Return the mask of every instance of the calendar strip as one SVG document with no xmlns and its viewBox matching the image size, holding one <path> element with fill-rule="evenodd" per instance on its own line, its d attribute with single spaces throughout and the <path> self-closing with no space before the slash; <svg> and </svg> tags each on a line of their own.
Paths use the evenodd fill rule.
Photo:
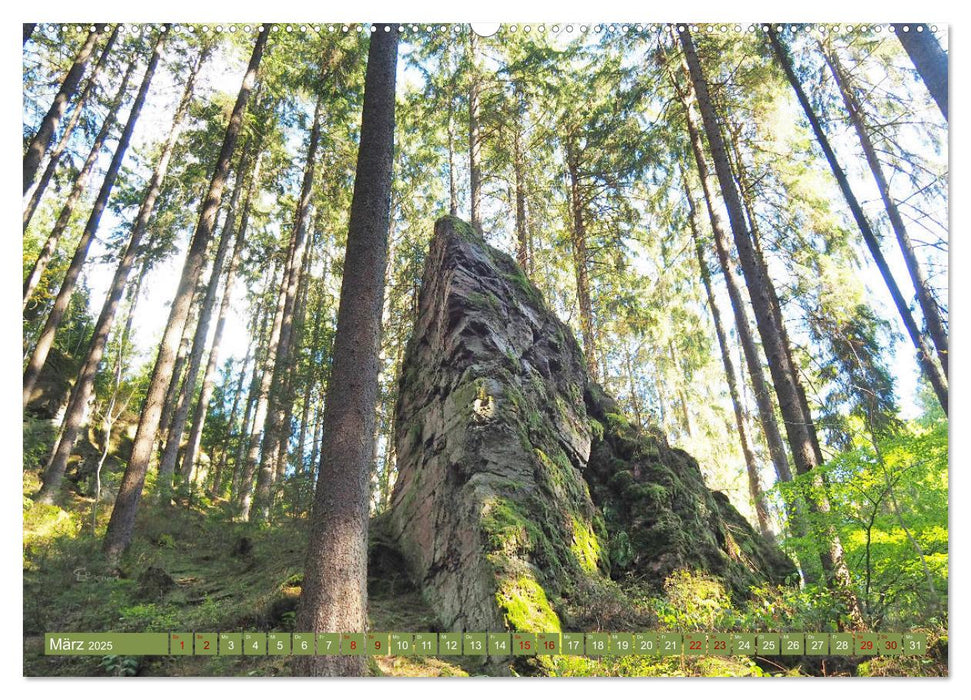
<svg viewBox="0 0 971 700">
<path fill-rule="evenodd" d="M 915 656 L 926 654 L 928 642 L 926 633 L 873 633 L 765 632 L 758 633 L 652 632 L 585 633 L 459 632 L 428 633 L 384 632 L 355 633 L 215 632 L 173 632 L 169 633 L 46 633 L 44 654 L 53 656 L 112 655 L 137 656 L 145 655 L 172 656 L 186 655 L 256 656 L 322 655 L 478 657 L 497 658 L 558 655 L 597 657 L 636 655 L 667 656 Z"/>
</svg>

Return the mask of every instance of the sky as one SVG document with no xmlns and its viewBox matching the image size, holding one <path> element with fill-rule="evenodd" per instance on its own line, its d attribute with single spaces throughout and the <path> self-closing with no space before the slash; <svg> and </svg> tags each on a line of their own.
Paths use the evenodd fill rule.
<svg viewBox="0 0 971 700">
<path fill-rule="evenodd" d="M 186 243 L 184 239 L 179 242 L 180 254 L 171 257 L 151 272 L 144 285 L 137 311 L 134 340 L 144 362 L 150 360 L 163 331 L 171 298 L 177 285 Z M 919 375 L 911 346 L 884 284 L 874 265 L 867 263 L 860 269 L 863 281 L 871 293 L 870 300 L 883 318 L 890 319 L 897 331 L 897 341 L 888 354 L 896 383 L 902 416 L 908 418 L 918 415 L 915 394 Z M 141 116 L 129 154 L 140 151 L 166 134 L 182 87 L 164 65 L 155 77 L 146 108 Z M 241 53 L 221 52 L 208 62 L 199 81 L 201 98 L 216 91 L 234 95 L 242 79 L 246 57 Z M 238 280 L 233 293 L 232 310 L 224 331 L 222 357 L 242 358 L 250 341 L 246 324 L 249 317 L 244 302 L 245 290 Z M 85 268 L 85 279 L 91 292 L 92 314 L 97 314 L 114 270 L 111 260 Z M 848 173 L 853 187 L 866 206 L 873 202 L 879 203 L 879 195 L 868 172 L 860 167 L 848 167 Z M 830 129 L 834 146 L 846 166 L 860 161 L 849 156 L 859 150 L 849 129 Z M 884 248 L 894 273 L 909 298 L 909 279 L 892 237 L 885 239 Z M 399 94 L 421 80 L 406 60 L 398 62 L 399 78 Z M 102 221 L 101 231 L 107 233 L 121 224 L 109 210 Z M 92 249 L 91 259 L 99 259 L 107 250 L 98 239 Z M 499 237 L 496 243 L 511 246 L 511 235 Z M 106 167 L 111 149 L 107 149 L 98 167 Z M 720 301 L 723 308 L 728 308 L 728 301 L 722 290 Z M 798 110 L 798 105 L 793 96 L 789 109 Z M 303 140 L 295 137 L 292 145 L 298 146 Z M 839 195 L 834 184 L 831 191 L 838 199 Z M 130 154 L 125 163 L 130 166 L 133 160 Z M 564 31 L 560 33 L 564 38 L 571 36 Z M 487 25 L 485 32 L 495 30 Z M 119 119 L 127 119 L 124 111 Z M 891 35 L 886 40 L 897 41 Z M 921 86 L 910 86 L 917 91 Z"/>
</svg>

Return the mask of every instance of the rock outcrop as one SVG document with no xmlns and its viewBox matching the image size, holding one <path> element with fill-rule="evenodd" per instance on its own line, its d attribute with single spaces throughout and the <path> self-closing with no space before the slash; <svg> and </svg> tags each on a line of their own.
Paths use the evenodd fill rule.
<svg viewBox="0 0 971 700">
<path fill-rule="evenodd" d="M 757 581 L 783 581 L 795 568 L 774 546 L 761 539 L 721 494 L 708 491 L 697 463 L 683 451 L 671 449 L 661 436 L 646 434 L 630 426 L 604 391 L 588 379 L 579 347 L 570 329 L 554 315 L 511 257 L 489 246 L 468 224 L 451 217 L 438 221 L 426 262 L 416 326 L 404 359 L 397 409 L 396 442 L 398 476 L 385 526 L 445 629 L 551 631 L 581 626 L 584 601 L 594 592 L 611 588 L 610 578 L 630 572 L 654 584 L 681 567 L 717 575 L 738 595 Z"/>
</svg>

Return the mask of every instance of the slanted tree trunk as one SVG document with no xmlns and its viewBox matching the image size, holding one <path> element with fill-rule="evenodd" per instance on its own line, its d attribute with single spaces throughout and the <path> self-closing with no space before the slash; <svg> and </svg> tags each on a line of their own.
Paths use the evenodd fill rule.
<svg viewBox="0 0 971 700">
<path fill-rule="evenodd" d="M 946 120 L 948 120 L 948 58 L 927 24 L 893 24 L 896 34 Z"/>
<path fill-rule="evenodd" d="M 106 28 L 106 24 L 94 24 L 66 76 L 52 104 L 31 141 L 23 158 L 23 191 L 25 195 L 33 184 L 38 168 L 48 149 L 69 102 L 80 83 L 91 55 L 98 40 Z"/>
<path fill-rule="evenodd" d="M 472 227 L 477 231 L 481 232 L 481 138 L 479 121 L 480 117 L 480 78 L 477 65 L 478 41 L 477 34 L 470 27 L 467 55 L 469 71 L 468 102 L 469 128 L 470 197 L 470 217 Z"/>
<path fill-rule="evenodd" d="M 57 219 L 23 285 L 23 309 L 25 309 L 44 273 L 57 247 L 61 237 L 69 224 L 75 208 L 83 193 L 105 141 L 116 122 L 117 116 L 127 90 L 128 83 L 137 65 L 137 60 L 133 59 L 129 64 L 103 123 L 94 141 L 86 159 L 74 182 L 72 188 L 61 209 Z"/>
<path fill-rule="evenodd" d="M 99 76 L 105 65 L 119 33 L 120 25 L 116 25 L 100 55 L 99 59 L 77 101 L 70 118 L 65 126 L 60 139 L 51 153 L 41 179 L 31 192 L 30 198 L 23 212 L 23 230 L 27 230 L 29 223 L 35 212 L 69 142 L 79 121 L 88 99 L 94 90 Z"/>
<path fill-rule="evenodd" d="M 773 317 L 761 270 L 758 266 L 716 114 L 688 27 L 679 34 L 704 126 L 740 260 L 755 314 L 757 326 L 767 357 L 797 472 L 807 475 L 819 465 L 809 426 L 812 417 L 804 414 L 799 395 L 798 381 L 785 359 L 783 339 Z M 838 535 L 831 525 L 822 524 L 815 527 L 817 537 L 826 549 L 821 555 L 821 562 L 831 585 L 846 605 L 848 614 L 854 625 L 859 623 L 862 617 Z M 810 501 L 821 514 L 826 514 L 829 505 L 823 494 Z"/>
<path fill-rule="evenodd" d="M 285 264 L 281 267 L 281 277 L 282 287 L 277 297 L 277 303 L 262 365 L 259 381 L 255 395 L 255 411 L 248 439 L 248 446 L 240 478 L 239 499 L 239 517 L 245 521 L 249 520 L 252 513 L 254 482 L 260 462 L 260 450 L 269 407 L 269 400 L 277 350 L 285 308 L 286 289 L 285 282 L 294 251 L 295 237 L 291 237 Z"/>
<path fill-rule="evenodd" d="M 578 156 L 572 135 L 566 141 L 567 166 L 570 183 L 571 238 L 574 266 L 574 270 L 580 316 L 581 333 L 585 360 L 589 375 L 595 381 L 599 381 L 599 369 L 597 361 L 596 344 L 588 272 L 588 256 L 586 244 L 586 230 L 585 207 L 580 179 Z"/>
<path fill-rule="evenodd" d="M 193 94 L 196 78 L 207 53 L 203 51 L 186 80 L 185 87 L 161 154 L 153 172 L 133 226 L 131 236 L 117 267 L 93 333 L 85 359 L 72 392 L 65 415 L 61 437 L 45 470 L 42 489 L 37 496 L 44 502 L 51 502 L 57 491 L 83 422 L 84 409 L 91 397 L 98 368 L 104 352 L 131 269 L 139 253 L 142 240 L 150 220 Z M 141 284 L 143 275 L 139 275 L 137 284 Z"/>
<path fill-rule="evenodd" d="M 870 169 L 876 183 L 916 292 L 917 300 L 924 318 L 928 333 L 933 343 L 945 377 L 948 375 L 948 339 L 940 309 L 934 298 L 902 217 L 890 191 L 890 186 L 871 139 L 862 106 L 857 98 L 849 81 L 849 77 L 833 51 L 823 51 L 833 74 Z"/>
<path fill-rule="evenodd" d="M 277 472 L 277 460 L 282 446 L 289 442 L 290 427 L 287 412 L 289 401 L 287 386 L 292 369 L 291 357 L 293 344 L 295 310 L 306 253 L 306 234 L 323 114 L 323 97 L 318 96 L 308 145 L 308 149 L 301 190 L 294 217 L 292 233 L 294 239 L 292 256 L 285 277 L 284 296 L 284 307 L 276 353 L 269 398 L 268 419 L 264 433 L 260 466 L 254 502 L 256 518 L 261 521 L 268 519 L 273 499 Z"/>
<path fill-rule="evenodd" d="M 395 89 L 398 35 L 393 26 L 377 25 L 371 39 L 365 83 L 360 141 L 347 242 L 330 381 L 324 419 L 324 436 L 303 587 L 297 613 L 296 628 L 316 632 L 363 632 L 367 625 L 367 549 L 369 506 L 369 476 L 372 459 L 385 269 L 387 255 L 394 145 Z M 303 656 L 294 665 L 298 673 L 308 675 L 364 675 L 364 656 Z"/>
<path fill-rule="evenodd" d="M 696 208 L 686 181 L 684 185 L 689 207 L 689 223 L 694 241 L 699 268 L 718 342 L 734 412 L 735 420 L 748 478 L 749 490 L 761 534 L 766 538 L 774 539 L 769 517 L 769 511 L 762 486 L 748 425 L 738 389 L 738 383 L 725 330 L 712 288 L 711 277 L 700 236 Z"/>
<path fill-rule="evenodd" d="M 198 225 L 190 243 L 178 288 L 161 343 L 133 444 L 132 452 L 121 482 L 104 541 L 104 550 L 110 559 L 117 559 L 127 548 L 131 542 L 136 515 L 150 461 L 168 378 L 174 363 L 176 346 L 186 321 L 193 292 L 202 272 L 206 250 L 209 242 L 248 100 L 256 79 L 256 75 L 270 29 L 267 24 L 260 29 L 252 55 L 227 127 L 224 140 L 200 215 Z"/>
<path fill-rule="evenodd" d="M 739 132 L 727 128 L 727 145 L 729 149 L 730 163 L 734 172 L 751 237 L 755 261 L 764 284 L 764 288 L 770 312 L 780 336 L 783 353 L 781 359 L 788 365 L 789 371 L 796 380 L 799 404 L 803 413 L 817 464 L 821 464 L 825 461 L 822 452 L 805 389 L 800 379 L 800 370 L 795 361 L 785 322 L 781 310 L 781 303 L 769 272 L 767 262 L 761 246 L 761 237 L 753 203 L 755 197 L 750 184 L 737 140 Z M 730 159 L 734 155 L 734 162 Z"/>
<path fill-rule="evenodd" d="M 948 411 L 948 381 L 941 368 L 934 362 L 932 351 L 919 329 L 882 253 L 879 243 L 859 203 L 854 194 L 823 129 L 793 69 L 789 55 L 775 31 L 769 31 L 769 38 L 775 54 L 803 109 L 858 226 L 866 244 L 886 284 L 903 323 L 917 351 L 918 362 L 924 375 L 932 386 L 945 415 Z"/>
<path fill-rule="evenodd" d="M 150 60 L 138 93 L 95 202 L 44 327 L 35 346 L 24 374 L 23 393 L 23 405 L 26 407 L 53 343 L 56 332 L 66 311 L 83 265 L 87 258 L 91 242 L 96 234 L 104 211 L 120 169 L 159 61 L 167 31 L 160 31 Z"/>
<path fill-rule="evenodd" d="M 25 45 L 32 35 L 37 25 L 36 23 L 23 23 L 23 45 Z"/>
<path fill-rule="evenodd" d="M 235 184 L 213 262 L 209 282 L 199 309 L 199 318 L 194 334 L 181 393 L 172 418 L 159 467 L 159 478 L 160 494 L 164 494 L 171 488 L 189 410 L 193 402 L 199 373 L 209 340 L 209 329 L 226 257 L 235 238 L 235 218 L 244 187 L 245 176 L 249 167 L 250 149 L 244 147 L 240 160 Z"/>
<path fill-rule="evenodd" d="M 216 327 L 203 377 L 202 386 L 193 419 L 181 469 L 181 478 L 183 483 L 189 483 L 200 444 L 208 407 L 214 390 L 216 370 L 218 365 L 221 342 L 231 302 L 232 291 L 236 272 L 246 235 L 250 208 L 254 193 L 258 190 L 263 152 L 260 144 L 243 205 L 239 224 L 236 231 L 233 250 L 227 267 Z M 231 203 L 224 236 L 230 232 L 234 219 L 235 204 Z M 241 167 L 240 178 L 245 173 Z"/>
</svg>

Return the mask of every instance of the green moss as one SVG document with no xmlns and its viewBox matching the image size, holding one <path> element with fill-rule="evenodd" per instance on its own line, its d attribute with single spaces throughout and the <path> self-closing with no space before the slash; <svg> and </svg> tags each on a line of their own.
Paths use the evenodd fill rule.
<svg viewBox="0 0 971 700">
<path fill-rule="evenodd" d="M 446 216 L 438 221 L 448 221 L 456 234 L 465 239 L 470 241 L 479 243 L 484 242 L 482 238 L 474 229 L 470 224 L 454 216 Z"/>
<path fill-rule="evenodd" d="M 605 429 L 603 424 L 594 418 L 590 417 L 588 421 L 592 437 L 596 441 L 603 441 Z"/>
<path fill-rule="evenodd" d="M 486 502 L 480 522 L 483 531 L 486 535 L 490 549 L 495 552 L 511 555 L 521 552 L 529 552 L 532 548 L 528 526 L 529 522 L 513 501 L 501 498 Z"/>
<path fill-rule="evenodd" d="M 503 612 L 508 626 L 514 630 L 528 632 L 558 632 L 562 630 L 559 618 L 551 606 L 544 590 L 531 576 L 524 574 L 501 581 L 496 594 L 496 603 Z"/>
<path fill-rule="evenodd" d="M 533 306 L 543 307 L 545 302 L 540 291 L 531 283 L 518 265 L 513 262 L 510 257 L 511 266 L 509 272 L 503 273 L 503 277 L 515 287 Z"/>
<path fill-rule="evenodd" d="M 470 292 L 466 298 L 471 305 L 479 309 L 493 311 L 498 313 L 502 310 L 498 299 L 493 294 L 489 293 Z"/>
<path fill-rule="evenodd" d="M 593 574 L 597 573 L 602 556 L 600 543 L 592 527 L 574 516 L 572 520 L 573 528 L 573 537 L 571 548 L 581 567 L 587 573 Z"/>
</svg>

